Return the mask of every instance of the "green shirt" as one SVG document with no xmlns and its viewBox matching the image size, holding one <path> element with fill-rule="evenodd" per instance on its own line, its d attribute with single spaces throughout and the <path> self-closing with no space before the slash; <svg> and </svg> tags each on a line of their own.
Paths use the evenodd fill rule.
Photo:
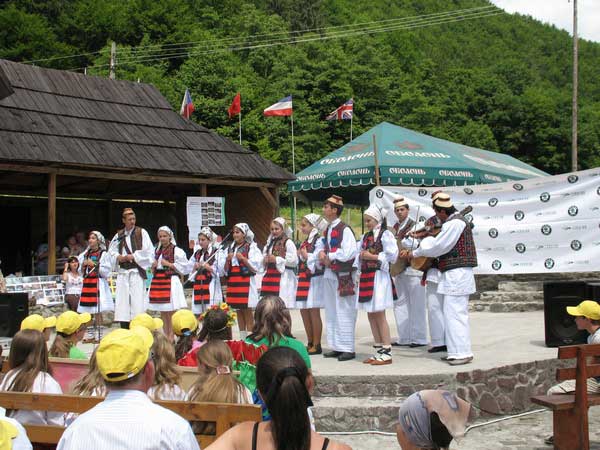
<svg viewBox="0 0 600 450">
<path fill-rule="evenodd" d="M 259 341 L 254 341 L 250 338 L 246 338 L 245 342 L 259 346 L 264 344 L 266 347 L 283 346 L 291 348 L 297 351 L 304 361 L 309 369 L 311 368 L 311 362 L 309 354 L 304 345 L 299 341 L 294 338 L 283 336 L 278 339 L 276 338 L 274 343 L 270 346 L 269 343 L 268 338 L 264 338 Z"/>
<path fill-rule="evenodd" d="M 69 351 L 69 358 L 72 359 L 88 359 L 88 356 L 80 349 L 75 346 L 72 346 Z"/>
</svg>

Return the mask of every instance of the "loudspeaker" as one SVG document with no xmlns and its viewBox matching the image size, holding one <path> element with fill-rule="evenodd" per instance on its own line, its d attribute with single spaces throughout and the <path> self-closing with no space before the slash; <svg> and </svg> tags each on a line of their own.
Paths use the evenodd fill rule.
<svg viewBox="0 0 600 450">
<path fill-rule="evenodd" d="M 21 321 L 28 315 L 28 293 L 0 293 L 0 336 L 5 337 L 13 337 L 20 328 Z"/>
<path fill-rule="evenodd" d="M 566 312 L 566 306 L 577 306 L 581 301 L 585 300 L 588 287 L 586 281 L 553 281 L 543 283 L 544 299 L 545 341 L 547 347 L 555 347 L 567 345 L 586 344 L 588 333 L 584 330 L 578 330 L 573 317 Z"/>
<path fill-rule="evenodd" d="M 586 299 L 588 300 L 592 300 L 597 302 L 600 303 L 600 281 L 587 282 L 587 288 Z"/>
</svg>

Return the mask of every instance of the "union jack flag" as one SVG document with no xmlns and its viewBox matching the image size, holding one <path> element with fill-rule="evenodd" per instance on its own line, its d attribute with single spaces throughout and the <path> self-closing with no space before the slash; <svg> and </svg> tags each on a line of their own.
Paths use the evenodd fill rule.
<svg viewBox="0 0 600 450">
<path fill-rule="evenodd" d="M 349 99 L 349 100 L 332 112 L 326 117 L 326 120 L 351 120 L 353 116 L 353 99 Z"/>
</svg>

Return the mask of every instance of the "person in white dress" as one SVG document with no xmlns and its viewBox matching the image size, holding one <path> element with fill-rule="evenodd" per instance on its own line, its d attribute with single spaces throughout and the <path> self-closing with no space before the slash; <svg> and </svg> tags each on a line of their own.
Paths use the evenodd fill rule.
<svg viewBox="0 0 600 450">
<path fill-rule="evenodd" d="M 307 350 L 309 354 L 321 354 L 322 323 L 320 310 L 324 305 L 322 295 L 323 270 L 317 268 L 318 256 L 315 252 L 316 242 L 322 238 L 322 233 L 327 229 L 327 221 L 317 214 L 311 213 L 303 217 L 300 224 L 300 229 L 306 237 L 298 250 L 299 267 L 298 272 L 298 284 L 296 294 L 296 306 L 300 311 L 308 341 Z"/>
<path fill-rule="evenodd" d="M 297 278 L 294 271 L 298 265 L 298 261 L 297 250 L 292 239 L 292 231 L 287 225 L 285 219 L 281 217 L 277 217 L 271 223 L 271 232 L 263 249 L 263 263 L 264 273 L 261 284 L 261 297 L 270 296 L 280 297 L 286 305 L 287 309 L 295 309 L 295 300 L 297 284 Z"/>
<path fill-rule="evenodd" d="M 223 268 L 219 263 L 217 256 L 218 249 L 217 236 L 209 227 L 203 227 L 198 235 L 198 246 L 189 260 L 189 264 L 188 271 L 190 272 L 189 279 L 193 284 L 192 311 L 196 314 L 201 314 L 210 306 L 221 303 L 223 300 L 220 277 L 224 275 Z"/>
<path fill-rule="evenodd" d="M 128 328 L 131 319 L 146 310 L 145 301 L 145 281 L 147 277 L 146 272 L 151 266 L 154 260 L 154 251 L 152 242 L 146 230 L 136 225 L 136 217 L 134 211 L 130 208 L 125 208 L 121 216 L 125 227 L 115 235 L 110 243 L 109 250 L 114 262 L 118 267 L 118 273 L 116 283 L 115 321 L 121 322 L 121 328 Z"/>
<path fill-rule="evenodd" d="M 77 312 L 95 315 L 95 323 L 98 328 L 102 323 L 102 312 L 114 310 L 114 305 L 108 281 L 113 264 L 112 258 L 107 251 L 104 236 L 98 231 L 91 231 L 88 237 L 88 247 L 78 257 L 80 272 L 83 278 L 83 285 Z"/>
<path fill-rule="evenodd" d="M 377 365 L 387 365 L 392 363 L 390 330 L 386 317 L 385 310 L 393 308 L 393 287 L 389 269 L 391 263 L 395 262 L 398 256 L 398 248 L 393 234 L 387 230 L 385 217 L 386 212 L 376 205 L 371 205 L 364 213 L 364 222 L 368 232 L 363 235 L 357 246 L 357 255 L 354 264 L 360 271 L 357 305 L 357 309 L 367 311 L 369 323 L 373 334 L 375 354 L 362 362 L 366 364 Z"/>
<path fill-rule="evenodd" d="M 187 256 L 181 248 L 177 247 L 173 232 L 166 226 L 161 226 L 157 233 L 159 242 L 155 250 L 154 261 L 152 265 L 153 277 L 148 293 L 147 310 L 160 311 L 164 326 L 164 333 L 173 342 L 172 316 L 173 312 L 188 307 L 180 276 L 189 273 L 189 266 Z"/>
<path fill-rule="evenodd" d="M 252 309 L 257 305 L 259 298 L 257 286 L 256 275 L 261 269 L 263 257 L 261 252 L 254 241 L 254 234 L 247 223 L 238 223 L 232 229 L 233 242 L 219 253 L 219 265 L 223 268 L 227 281 L 226 301 L 237 313 L 237 317 L 241 339 L 245 339 L 248 334 L 252 331 L 254 323 Z"/>
</svg>

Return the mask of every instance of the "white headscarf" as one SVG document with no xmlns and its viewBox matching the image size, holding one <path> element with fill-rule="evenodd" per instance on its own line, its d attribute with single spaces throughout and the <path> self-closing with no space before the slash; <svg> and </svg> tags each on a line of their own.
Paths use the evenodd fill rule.
<svg viewBox="0 0 600 450">
<path fill-rule="evenodd" d="M 204 227 L 200 230 L 199 234 L 204 235 L 209 241 L 209 246 L 214 246 L 217 240 L 217 234 L 212 231 L 210 227 Z"/>
<path fill-rule="evenodd" d="M 170 243 L 175 246 L 177 245 L 175 240 L 173 231 L 167 226 L 162 226 L 158 229 L 157 234 L 157 236 L 159 232 L 162 231 L 166 232 L 170 237 Z M 161 246 L 160 242 L 157 244 L 157 248 Z"/>
<path fill-rule="evenodd" d="M 289 238 L 291 238 L 293 234 L 291 227 L 287 226 L 285 218 L 281 217 L 277 217 L 272 221 L 277 223 L 281 226 L 284 231 L 285 235 Z M 269 236 L 269 241 L 271 238 L 271 236 Z"/>
<path fill-rule="evenodd" d="M 327 221 L 324 218 L 317 214 L 313 213 L 309 213 L 304 216 L 305 219 L 318 230 L 319 233 L 323 233 L 326 229 L 328 225 Z"/>
<path fill-rule="evenodd" d="M 386 213 L 383 209 L 378 206 L 374 204 L 372 204 L 364 211 L 363 215 L 367 215 L 373 218 L 374 219 L 379 223 L 381 223 L 386 215 Z"/>
<path fill-rule="evenodd" d="M 101 250 L 106 251 L 106 247 L 105 238 L 99 231 L 91 231 L 90 234 L 94 234 L 96 237 L 98 241 L 98 245 Z M 85 248 L 84 253 L 86 253 L 90 250 L 90 246 L 88 245 L 86 249 Z"/>
<path fill-rule="evenodd" d="M 240 229 L 245 236 L 245 240 L 251 244 L 254 240 L 254 234 L 247 223 L 238 223 L 233 227 Z"/>
</svg>

